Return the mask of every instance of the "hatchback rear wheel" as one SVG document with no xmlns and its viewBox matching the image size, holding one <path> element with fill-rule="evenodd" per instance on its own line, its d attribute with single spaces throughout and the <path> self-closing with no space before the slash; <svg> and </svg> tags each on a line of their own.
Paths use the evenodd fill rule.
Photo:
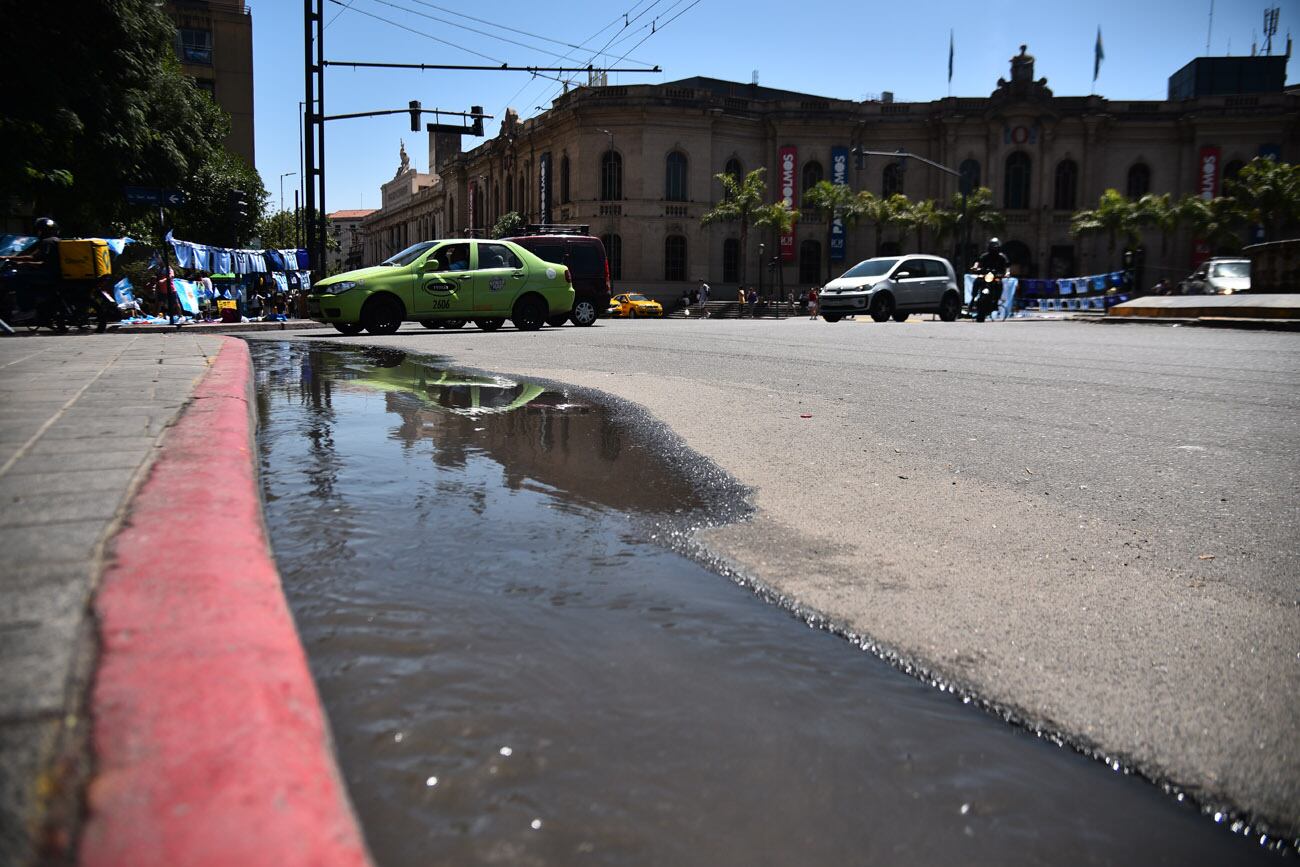
<svg viewBox="0 0 1300 867">
<path fill-rule="evenodd" d="M 596 307 L 592 302 L 585 300 L 580 300 L 575 303 L 570 315 L 571 320 L 575 326 L 585 327 L 594 324 L 598 315 Z"/>
<path fill-rule="evenodd" d="M 955 292 L 950 292 L 945 294 L 941 301 L 938 313 L 939 317 L 942 321 L 949 322 L 955 321 L 959 316 L 961 308 L 961 299 Z"/>
</svg>

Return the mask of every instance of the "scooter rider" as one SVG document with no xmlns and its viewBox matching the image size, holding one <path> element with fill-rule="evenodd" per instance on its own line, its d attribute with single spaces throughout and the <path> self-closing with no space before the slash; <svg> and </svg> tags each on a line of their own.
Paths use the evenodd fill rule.
<svg viewBox="0 0 1300 867">
<path fill-rule="evenodd" d="M 1009 261 L 1002 252 L 999 239 L 995 237 L 988 242 L 987 251 L 981 255 L 975 265 L 973 270 L 992 270 L 999 281 L 1006 276 L 1009 269 Z"/>
<path fill-rule="evenodd" d="M 12 284 L 6 281 L 6 296 L 10 287 L 15 290 L 12 296 L 0 299 L 0 310 L 10 318 L 20 311 L 36 310 L 42 298 L 49 298 L 58 288 L 61 277 L 61 265 L 59 251 L 59 228 L 55 221 L 47 217 L 40 217 L 34 222 L 39 241 L 23 255 L 5 257 L 5 261 L 14 267 Z"/>
</svg>

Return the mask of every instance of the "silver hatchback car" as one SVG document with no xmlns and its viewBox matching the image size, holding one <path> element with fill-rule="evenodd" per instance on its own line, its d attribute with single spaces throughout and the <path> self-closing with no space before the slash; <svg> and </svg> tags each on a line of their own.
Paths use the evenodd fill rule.
<svg viewBox="0 0 1300 867">
<path fill-rule="evenodd" d="M 860 262 L 826 285 L 820 293 L 819 304 L 822 318 L 832 323 L 851 315 L 868 314 L 878 323 L 891 319 L 902 323 L 912 313 L 935 313 L 944 321 L 956 321 L 962 308 L 963 296 L 951 264 L 945 259 L 933 255 L 915 254 L 906 256 L 877 257 Z"/>
</svg>

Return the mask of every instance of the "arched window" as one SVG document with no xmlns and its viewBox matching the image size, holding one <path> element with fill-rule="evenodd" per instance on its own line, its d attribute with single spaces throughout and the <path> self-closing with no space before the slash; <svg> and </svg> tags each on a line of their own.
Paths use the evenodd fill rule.
<svg viewBox="0 0 1300 867">
<path fill-rule="evenodd" d="M 900 163 L 894 162 L 885 166 L 882 172 L 882 195 L 886 198 L 895 194 L 901 194 L 903 190 L 903 169 Z"/>
<path fill-rule="evenodd" d="M 743 183 L 743 167 L 739 159 L 733 157 L 726 162 L 723 172 L 733 178 L 737 185 Z M 724 186 L 724 199 L 728 197 Z"/>
<path fill-rule="evenodd" d="M 805 195 L 811 188 L 824 179 L 824 174 L 822 165 L 817 161 L 813 160 L 805 163 L 802 173 L 802 190 Z"/>
<path fill-rule="evenodd" d="M 620 155 L 612 149 L 603 154 L 601 160 L 600 187 L 600 197 L 602 201 L 613 201 L 622 200 L 623 196 L 622 160 Z"/>
<path fill-rule="evenodd" d="M 621 267 L 622 255 L 622 249 L 621 236 L 617 234 L 609 234 L 600 237 L 606 251 L 608 267 L 611 281 L 622 279 Z"/>
<path fill-rule="evenodd" d="M 821 276 L 821 243 L 815 240 L 805 240 L 800 244 L 799 253 L 799 283 L 804 284 L 820 284 Z"/>
<path fill-rule="evenodd" d="M 680 152 L 674 151 L 667 156 L 666 161 L 665 192 L 665 199 L 669 201 L 687 201 L 689 197 L 687 181 L 688 161 L 686 156 Z"/>
<path fill-rule="evenodd" d="M 504 184 L 505 190 L 505 207 L 507 212 L 511 212 L 515 210 L 514 201 L 514 187 L 507 178 Z"/>
<path fill-rule="evenodd" d="M 980 186 L 980 163 L 971 157 L 961 163 L 959 167 L 959 190 L 969 195 Z"/>
<path fill-rule="evenodd" d="M 1129 199 L 1135 200 L 1150 192 L 1151 182 L 1151 174 L 1150 169 L 1145 163 L 1136 163 L 1128 170 L 1127 185 L 1127 195 Z"/>
<path fill-rule="evenodd" d="M 1073 160 L 1067 159 L 1059 162 L 1055 172 L 1053 207 L 1058 210 L 1074 210 L 1077 202 L 1077 192 L 1078 170 L 1077 164 Z"/>
<path fill-rule="evenodd" d="M 518 179 L 518 188 L 517 195 L 518 209 L 522 216 L 527 219 L 529 211 L 528 189 L 526 183 L 525 176 L 522 172 Z"/>
<path fill-rule="evenodd" d="M 570 159 L 565 153 L 561 158 L 560 167 L 560 203 L 565 204 L 570 203 Z"/>
<path fill-rule="evenodd" d="M 1015 152 L 1008 156 L 1005 166 L 1004 205 L 1005 209 L 1026 209 L 1030 207 L 1031 160 L 1028 155 L 1022 152 Z"/>
<path fill-rule="evenodd" d="M 687 239 L 681 235 L 670 235 L 665 238 L 664 279 L 668 281 L 682 281 L 686 279 L 687 267 Z"/>
<path fill-rule="evenodd" d="M 723 282 L 730 283 L 739 282 L 740 246 L 739 239 L 729 238 L 723 241 Z"/>
</svg>

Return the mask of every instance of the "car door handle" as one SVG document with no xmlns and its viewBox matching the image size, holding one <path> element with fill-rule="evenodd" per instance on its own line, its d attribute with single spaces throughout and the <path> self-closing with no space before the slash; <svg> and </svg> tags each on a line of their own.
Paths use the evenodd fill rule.
<svg viewBox="0 0 1300 867">
<path fill-rule="evenodd" d="M 521 271 L 517 271 L 512 274 L 512 277 L 517 278 L 522 278 L 525 276 L 525 272 Z"/>
<path fill-rule="evenodd" d="M 461 280 L 466 280 L 471 279 L 473 275 L 469 274 L 461 274 L 463 275 L 458 275 L 456 279 Z"/>
</svg>

